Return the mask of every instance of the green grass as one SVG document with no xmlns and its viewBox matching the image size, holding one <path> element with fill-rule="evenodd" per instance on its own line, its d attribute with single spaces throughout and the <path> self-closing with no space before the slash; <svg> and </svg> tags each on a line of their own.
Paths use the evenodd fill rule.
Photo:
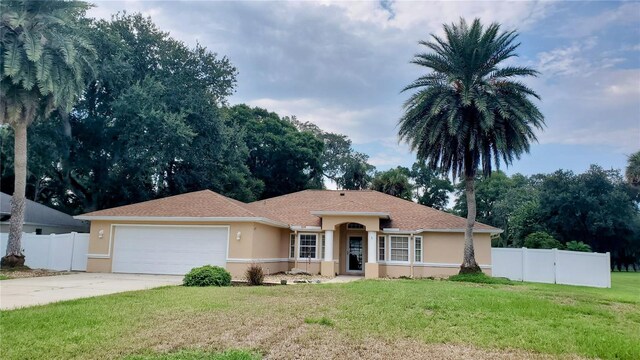
<svg viewBox="0 0 640 360">
<path fill-rule="evenodd" d="M 393 346 L 394 342 L 409 340 L 424 344 L 464 345 L 482 349 L 519 349 L 525 352 L 618 359 L 640 359 L 640 273 L 613 273 L 611 289 L 605 289 L 529 283 L 491 284 L 437 280 L 371 280 L 343 284 L 209 288 L 168 287 L 71 301 L 24 309 L 0 312 L 0 352 L 4 359 L 55 358 L 120 358 L 124 356 L 144 356 L 131 359 L 191 359 L 179 350 L 197 349 L 194 359 L 217 356 L 226 349 L 250 349 L 277 359 L 277 351 L 293 351 L 281 345 L 285 342 L 300 342 L 302 347 L 314 345 L 310 339 L 321 337 L 334 346 L 345 344 L 360 346 L 370 339 L 378 339 Z M 290 340 L 302 330 L 306 335 Z"/>
<path fill-rule="evenodd" d="M 253 352 L 241 350 L 230 350 L 222 352 L 211 352 L 182 350 L 177 352 L 170 353 L 127 356 L 125 360 L 257 360 L 262 359 L 260 355 Z"/>
<path fill-rule="evenodd" d="M 0 275 L 0 280 L 5 280 L 9 279 L 9 277 L 5 275 L 1 274 Z"/>
<path fill-rule="evenodd" d="M 331 327 L 334 326 L 334 322 L 326 317 L 321 317 L 319 318 L 306 318 L 305 317 L 304 322 L 308 324 L 317 324 Z"/>
<path fill-rule="evenodd" d="M 493 284 L 512 285 L 516 283 L 506 278 L 492 277 L 488 276 L 483 273 L 477 274 L 460 274 L 448 277 L 448 280 L 452 281 L 465 282 L 479 283 L 488 284 Z"/>
</svg>

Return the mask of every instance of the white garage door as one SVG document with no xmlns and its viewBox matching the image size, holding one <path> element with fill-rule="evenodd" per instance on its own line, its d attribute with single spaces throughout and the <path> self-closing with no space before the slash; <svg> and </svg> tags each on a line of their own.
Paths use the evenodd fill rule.
<svg viewBox="0 0 640 360">
<path fill-rule="evenodd" d="M 225 266 L 228 240 L 228 227 L 220 227 L 192 226 L 187 227 L 167 226 L 128 226 L 120 225 L 115 227 L 115 238 L 112 271 L 124 273 L 172 274 L 183 275 L 195 266 L 210 265 Z"/>
</svg>

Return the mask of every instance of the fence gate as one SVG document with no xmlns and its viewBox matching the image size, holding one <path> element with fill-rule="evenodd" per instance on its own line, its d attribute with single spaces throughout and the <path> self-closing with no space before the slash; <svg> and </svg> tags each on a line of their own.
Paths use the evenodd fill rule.
<svg viewBox="0 0 640 360">
<path fill-rule="evenodd" d="M 515 281 L 524 281 L 598 287 L 611 287 L 610 264 L 610 253 L 591 253 L 559 250 L 555 249 L 500 248 L 492 248 L 492 275 L 496 277 L 505 277 Z"/>
<path fill-rule="evenodd" d="M 86 271 L 87 257 L 89 241 L 89 234 L 71 232 L 73 233 L 62 234 L 40 235 L 23 233 L 22 238 L 22 246 L 25 257 L 25 265 L 34 269 L 44 269 L 62 271 Z M 8 241 L 8 234 L 3 232 L 0 236 L 0 249 L 4 254 Z"/>
</svg>

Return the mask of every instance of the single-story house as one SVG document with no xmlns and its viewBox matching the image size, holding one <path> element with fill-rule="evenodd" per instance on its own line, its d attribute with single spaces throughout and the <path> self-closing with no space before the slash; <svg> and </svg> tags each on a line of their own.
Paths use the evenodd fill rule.
<svg viewBox="0 0 640 360">
<path fill-rule="evenodd" d="M 23 233 L 30 233 L 46 235 L 51 234 L 60 234 L 72 232 L 80 232 L 85 233 L 89 231 L 89 226 L 88 222 L 75 219 L 72 216 L 39 203 L 26 199 Z M 11 212 L 11 195 L 0 192 L 0 233 L 8 233 L 9 231 Z"/>
<path fill-rule="evenodd" d="M 465 219 L 454 215 L 375 191 L 307 190 L 250 203 L 237 201 L 208 190 L 204 190 L 88 213 L 75 218 L 91 222 L 87 271 L 164 274 L 184 274 L 197 265 L 211 264 L 225 267 L 235 276 L 241 276 L 250 264 L 259 263 L 269 274 L 297 268 L 327 276 L 339 274 L 360 274 L 369 278 L 411 276 L 416 277 L 443 276 L 457 273 L 463 254 Z M 499 229 L 477 222 L 474 232 L 475 255 L 480 267 L 487 273 L 491 273 L 491 235 L 501 233 Z"/>
</svg>

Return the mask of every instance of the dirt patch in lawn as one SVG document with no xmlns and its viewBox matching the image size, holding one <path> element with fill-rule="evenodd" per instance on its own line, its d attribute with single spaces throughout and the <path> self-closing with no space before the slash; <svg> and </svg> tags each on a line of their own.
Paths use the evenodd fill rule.
<svg viewBox="0 0 640 360">
<path fill-rule="evenodd" d="M 8 279 L 26 278 L 37 277 L 51 276 L 60 275 L 70 274 L 70 272 L 66 272 L 56 271 L 41 269 L 26 269 L 22 268 L 20 269 L 0 269 L 0 275 L 4 275 Z"/>
<path fill-rule="evenodd" d="M 338 300 L 335 295 L 328 291 L 322 294 L 323 300 L 320 304 L 311 292 L 297 292 L 284 303 L 281 296 L 269 296 L 251 297 L 246 300 L 237 300 L 229 309 L 217 309 L 213 311 L 175 311 L 158 313 L 140 329 L 135 329 L 131 335 L 131 341 L 118 351 L 122 356 L 147 350 L 161 353 L 178 351 L 182 349 L 199 349 L 209 351 L 223 351 L 227 349 L 250 349 L 263 355 L 265 359 L 450 359 L 553 359 L 557 357 L 518 350 L 486 350 L 467 345 L 431 344 L 415 339 L 397 339 L 391 340 L 370 337 L 362 338 L 352 336 L 338 327 L 305 322 L 306 318 L 325 318 L 339 321 L 336 307 Z"/>
<path fill-rule="evenodd" d="M 559 357 L 512 349 L 500 350 L 478 348 L 466 345 L 444 344 L 428 344 L 415 340 L 408 339 L 396 340 L 388 340 L 372 338 L 358 339 L 350 337 L 330 327 L 319 325 L 302 324 L 286 321 L 273 321 L 255 320 L 247 322 L 243 320 L 235 321 L 221 317 L 222 322 L 209 323 L 213 318 L 208 318 L 193 325 L 199 329 L 197 333 L 178 333 L 171 339 L 163 336 L 164 340 L 148 347 L 160 353 L 196 348 L 212 351 L 222 351 L 235 348 L 251 349 L 263 355 L 265 359 L 282 359 L 286 360 L 301 359 L 342 359 L 346 360 L 359 359 L 385 360 L 390 359 L 432 359 L 436 360 L 455 359 L 497 360 L 518 359 L 555 359 Z M 566 359 L 583 359 L 577 356 L 559 358 Z"/>
</svg>

